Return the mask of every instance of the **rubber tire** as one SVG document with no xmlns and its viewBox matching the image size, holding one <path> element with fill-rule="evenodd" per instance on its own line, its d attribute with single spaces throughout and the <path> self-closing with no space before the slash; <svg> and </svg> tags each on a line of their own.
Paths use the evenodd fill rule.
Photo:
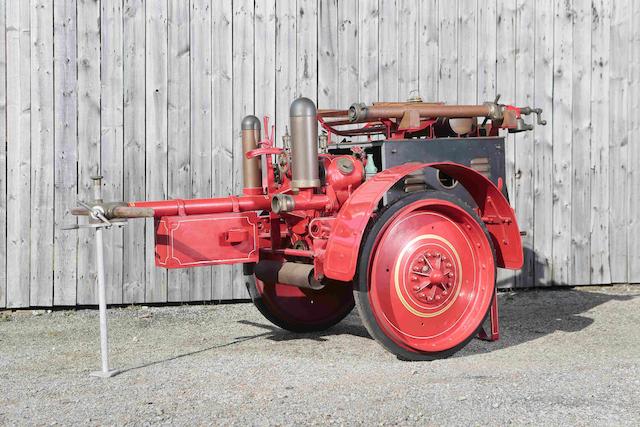
<svg viewBox="0 0 640 427">
<path fill-rule="evenodd" d="M 398 359 L 408 361 L 429 361 L 446 358 L 460 350 L 476 336 L 490 312 L 491 304 L 476 331 L 458 345 L 445 351 L 424 353 L 425 352 L 413 352 L 399 346 L 384 333 L 378 324 L 372 311 L 369 300 L 368 268 L 371 254 L 379 234 L 385 230 L 387 223 L 399 210 L 413 202 L 426 198 L 442 199 L 454 203 L 462 208 L 470 214 L 482 228 L 492 251 L 494 262 L 494 278 L 496 257 L 494 245 L 485 224 L 472 208 L 466 203 L 457 197 L 449 193 L 436 190 L 428 190 L 419 192 L 411 193 L 382 208 L 375 219 L 370 220 L 364 234 L 359 255 L 356 277 L 354 281 L 354 301 L 361 319 L 369 334 L 384 348 L 395 355 Z M 491 293 L 495 292 L 492 288 Z"/>
<path fill-rule="evenodd" d="M 285 330 L 297 333 L 306 333 L 324 331 L 335 325 L 341 321 L 354 309 L 355 302 L 345 306 L 343 310 L 336 312 L 333 317 L 323 322 L 315 323 L 309 323 L 293 322 L 289 319 L 284 318 L 280 316 L 276 312 L 272 311 L 268 305 L 264 303 L 263 298 L 257 288 L 255 276 L 252 274 L 245 276 L 246 286 L 252 301 L 255 306 L 262 315 L 273 324 Z M 339 286 L 350 286 L 348 284 Z"/>
</svg>

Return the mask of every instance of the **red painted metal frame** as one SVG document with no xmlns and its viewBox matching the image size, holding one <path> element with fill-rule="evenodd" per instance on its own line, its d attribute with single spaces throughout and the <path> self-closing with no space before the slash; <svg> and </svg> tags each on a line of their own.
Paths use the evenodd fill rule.
<svg viewBox="0 0 640 427">
<path fill-rule="evenodd" d="M 215 198 L 183 200 L 179 199 L 156 201 L 146 201 L 130 202 L 128 206 L 146 208 L 153 208 L 155 218 L 166 216 L 183 215 L 193 215 L 232 212 L 244 212 L 251 211 L 266 210 L 270 208 L 270 197 L 267 195 L 247 195 L 243 196 L 231 196 Z"/>
<path fill-rule="evenodd" d="M 499 330 L 499 314 L 498 310 L 497 287 L 494 290 L 494 295 L 491 303 L 489 316 L 490 322 L 490 330 L 488 334 L 482 325 L 478 333 L 478 338 L 482 340 L 489 341 L 495 341 L 499 340 L 500 335 Z"/>
<path fill-rule="evenodd" d="M 183 215 L 163 217 L 155 221 L 155 258 L 157 266 L 167 268 L 182 268 L 223 264 L 232 264 L 254 262 L 259 261 L 259 242 L 258 238 L 259 224 L 258 215 L 254 212 L 243 212 L 241 213 L 224 213 L 201 215 Z"/>
<path fill-rule="evenodd" d="M 447 162 L 438 163 L 409 163 L 385 170 L 371 178 L 355 190 L 352 195 L 341 208 L 337 216 L 330 236 L 327 243 L 324 259 L 324 274 L 329 278 L 346 282 L 352 280 L 355 273 L 361 241 L 366 227 L 379 202 L 387 191 L 399 180 L 415 171 L 429 167 L 439 169 L 460 182 L 468 191 L 478 206 L 479 214 L 485 223 L 493 241 L 496 252 L 497 266 L 509 269 L 520 269 L 523 263 L 523 253 L 520 233 L 513 209 L 497 187 L 488 179 L 474 170 L 458 164 Z"/>
</svg>

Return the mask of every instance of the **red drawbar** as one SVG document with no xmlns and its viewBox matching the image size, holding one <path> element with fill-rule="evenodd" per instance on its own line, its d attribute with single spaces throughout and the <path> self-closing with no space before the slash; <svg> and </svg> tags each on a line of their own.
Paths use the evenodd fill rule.
<svg viewBox="0 0 640 427">
<path fill-rule="evenodd" d="M 244 212 L 181 216 L 164 216 L 155 222 L 155 257 L 157 266 L 168 268 L 183 268 L 201 266 L 254 262 L 258 261 L 259 248 L 258 237 L 258 221 L 256 212 Z"/>
</svg>

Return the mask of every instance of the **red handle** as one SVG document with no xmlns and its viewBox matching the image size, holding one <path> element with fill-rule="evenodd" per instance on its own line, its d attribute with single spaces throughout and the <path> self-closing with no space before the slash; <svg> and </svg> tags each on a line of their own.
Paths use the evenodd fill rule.
<svg viewBox="0 0 640 427">
<path fill-rule="evenodd" d="M 245 155 L 246 158 L 249 159 L 263 155 L 276 155 L 281 154 L 284 150 L 281 148 L 275 147 L 272 147 L 268 148 L 259 148 L 246 152 Z"/>
</svg>

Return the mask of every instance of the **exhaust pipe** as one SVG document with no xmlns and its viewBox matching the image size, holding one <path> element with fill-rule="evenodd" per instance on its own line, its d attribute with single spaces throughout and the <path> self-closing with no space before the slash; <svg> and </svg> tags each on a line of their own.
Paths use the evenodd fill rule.
<svg viewBox="0 0 640 427">
<path fill-rule="evenodd" d="M 242 121 L 241 127 L 242 131 L 243 163 L 243 178 L 244 194 L 260 194 L 262 191 L 262 178 L 260 158 L 256 157 L 248 159 L 245 157 L 246 153 L 257 148 L 261 137 L 261 125 L 259 120 L 256 116 L 248 115 Z"/>
<path fill-rule="evenodd" d="M 320 187 L 318 153 L 318 134 L 317 111 L 315 104 L 308 98 L 301 97 L 297 99 L 291 104 L 290 109 L 291 142 L 292 164 L 292 181 L 291 185 L 293 189 L 314 188 Z"/>
<path fill-rule="evenodd" d="M 254 273 L 257 278 L 265 283 L 270 284 L 280 283 L 301 288 L 305 288 L 315 290 L 319 290 L 325 286 L 314 277 L 314 266 L 310 264 L 306 264 L 294 262 L 281 262 L 270 260 L 263 260 L 254 265 Z"/>
</svg>

